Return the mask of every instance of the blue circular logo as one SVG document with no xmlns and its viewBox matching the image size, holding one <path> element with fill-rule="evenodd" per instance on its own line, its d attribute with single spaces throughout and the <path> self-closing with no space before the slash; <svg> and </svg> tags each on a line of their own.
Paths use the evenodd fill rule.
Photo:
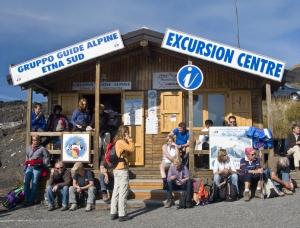
<svg viewBox="0 0 300 228">
<path fill-rule="evenodd" d="M 192 65 L 185 65 L 178 71 L 177 76 L 177 81 L 180 87 L 186 90 L 195 90 L 199 88 L 202 85 L 203 81 L 203 74 L 201 70 L 196 66 Z"/>
<path fill-rule="evenodd" d="M 87 146 L 85 141 L 82 137 L 78 136 L 73 136 L 75 137 L 70 137 L 66 142 L 64 146 L 67 154 L 74 159 L 78 159 L 83 157 L 87 151 Z"/>
</svg>

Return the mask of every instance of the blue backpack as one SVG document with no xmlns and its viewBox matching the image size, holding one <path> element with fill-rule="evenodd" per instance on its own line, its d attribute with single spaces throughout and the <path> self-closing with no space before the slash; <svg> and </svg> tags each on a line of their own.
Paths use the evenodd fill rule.
<svg viewBox="0 0 300 228">
<path fill-rule="evenodd" d="M 254 127 L 248 127 L 250 128 L 246 131 L 246 135 L 251 138 L 252 138 L 252 145 L 254 149 L 258 149 L 262 147 L 264 147 L 264 149 L 269 149 L 273 148 L 273 137 L 272 132 L 268 129 L 262 129 Z"/>
</svg>

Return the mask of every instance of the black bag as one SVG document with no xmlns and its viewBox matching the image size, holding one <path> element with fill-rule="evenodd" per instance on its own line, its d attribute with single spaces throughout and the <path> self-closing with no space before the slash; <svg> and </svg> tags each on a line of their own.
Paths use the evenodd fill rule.
<svg viewBox="0 0 300 228">
<path fill-rule="evenodd" d="M 226 178 L 228 179 L 219 187 L 219 198 L 222 200 L 229 201 L 233 201 L 237 200 L 238 196 L 238 192 L 236 186 L 233 184 L 232 183 L 230 178 Z"/>
<path fill-rule="evenodd" d="M 217 201 L 218 199 L 218 188 L 215 183 L 211 183 L 213 184 L 208 187 L 210 187 L 209 192 L 209 196 L 208 201 L 209 203 L 213 203 Z"/>
<path fill-rule="evenodd" d="M 191 186 L 190 191 L 187 190 L 182 192 L 179 200 L 179 208 L 184 208 L 182 209 L 188 208 L 192 208 L 194 206 L 192 200 L 193 196 L 193 192 L 192 183 L 187 183 L 187 184 L 191 184 Z M 189 181 L 191 182 L 191 180 L 187 180 Z"/>
</svg>

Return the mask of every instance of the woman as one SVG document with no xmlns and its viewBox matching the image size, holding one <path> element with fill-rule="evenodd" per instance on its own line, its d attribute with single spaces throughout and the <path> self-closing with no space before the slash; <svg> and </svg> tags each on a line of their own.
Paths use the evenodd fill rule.
<svg viewBox="0 0 300 228">
<path fill-rule="evenodd" d="M 119 221 L 126 221 L 132 218 L 127 215 L 127 210 L 126 212 L 129 180 L 128 165 L 128 159 L 127 161 L 128 152 L 134 152 L 135 148 L 134 143 L 129 135 L 129 130 L 128 126 L 119 126 L 118 130 L 114 140 L 116 153 L 119 158 L 119 162 L 116 167 L 113 171 L 114 179 L 114 186 L 111 203 L 111 212 L 110 210 L 112 220 L 119 218 Z"/>
<path fill-rule="evenodd" d="M 228 155 L 226 150 L 224 149 L 220 149 L 218 153 L 218 156 L 214 163 L 213 168 L 214 179 L 214 183 L 218 186 L 220 185 L 221 180 L 226 180 L 229 176 L 231 179 L 232 184 L 236 186 L 237 192 L 239 192 L 238 183 L 238 177 L 236 169 L 231 161 L 229 156 Z"/>
<path fill-rule="evenodd" d="M 162 146 L 163 157 L 162 161 L 160 165 L 160 171 L 163 182 L 164 189 L 166 189 L 167 185 L 166 171 L 170 168 L 171 163 L 174 163 L 174 160 L 178 158 L 178 151 L 177 147 L 175 143 L 175 139 L 173 136 L 169 135 L 167 139 L 168 139 L 167 143 Z"/>
<path fill-rule="evenodd" d="M 68 130 L 68 121 L 66 116 L 62 114 L 61 115 L 62 109 L 63 108 L 59 105 L 55 105 L 53 109 L 53 113 L 51 113 L 48 119 L 47 124 L 47 131 L 55 132 L 56 131 L 61 132 L 59 131 L 64 131 Z"/>
</svg>

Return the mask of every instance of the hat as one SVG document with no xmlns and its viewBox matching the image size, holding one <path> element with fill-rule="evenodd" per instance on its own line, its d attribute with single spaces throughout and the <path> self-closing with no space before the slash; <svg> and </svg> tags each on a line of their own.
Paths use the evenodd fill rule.
<svg viewBox="0 0 300 228">
<path fill-rule="evenodd" d="M 75 162 L 73 168 L 70 170 L 73 172 L 79 171 L 78 170 L 83 168 L 83 163 L 81 162 Z"/>
<path fill-rule="evenodd" d="M 251 154 L 251 153 L 254 149 L 252 147 L 249 147 L 245 148 L 245 154 L 247 155 Z"/>
</svg>

